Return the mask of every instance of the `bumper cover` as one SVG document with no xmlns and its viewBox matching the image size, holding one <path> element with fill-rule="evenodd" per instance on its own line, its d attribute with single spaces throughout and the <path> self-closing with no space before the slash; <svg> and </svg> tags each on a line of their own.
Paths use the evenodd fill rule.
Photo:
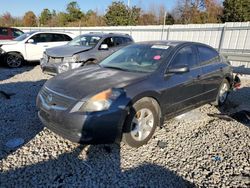
<svg viewBox="0 0 250 188">
<path fill-rule="evenodd" d="M 65 72 L 69 70 L 77 68 L 83 65 L 81 64 L 83 63 L 68 63 L 64 62 L 58 63 L 46 63 L 43 58 L 40 61 L 40 65 L 43 72 L 51 75 L 54 75 Z M 61 66 L 65 66 L 65 67 L 63 70 L 62 68 L 60 69 Z"/>
<path fill-rule="evenodd" d="M 53 109 L 48 110 L 43 108 L 41 103 L 38 99 L 37 105 L 39 109 L 38 115 L 43 124 L 51 130 L 57 134 L 73 142 L 84 144 L 108 144 L 121 141 L 122 129 L 125 119 L 127 115 L 127 111 L 122 109 L 104 111 L 100 112 L 88 113 L 71 113 L 68 111 L 53 110 Z"/>
</svg>

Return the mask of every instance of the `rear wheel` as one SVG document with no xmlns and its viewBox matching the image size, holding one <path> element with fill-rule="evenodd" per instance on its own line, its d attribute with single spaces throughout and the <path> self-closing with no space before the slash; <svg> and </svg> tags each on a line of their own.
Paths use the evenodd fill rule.
<svg viewBox="0 0 250 188">
<path fill-rule="evenodd" d="M 11 68 L 16 68 L 22 66 L 22 65 L 24 61 L 23 57 L 21 57 L 23 56 L 17 53 L 13 52 L 12 53 L 8 53 L 6 56 L 5 61 L 7 65 Z"/>
<path fill-rule="evenodd" d="M 230 85 L 227 79 L 224 79 L 223 82 L 222 82 L 217 95 L 216 104 L 218 106 L 222 106 L 226 101 L 229 93 L 230 87 Z"/>
<path fill-rule="evenodd" d="M 150 139 L 154 133 L 157 125 L 159 124 L 159 116 L 157 113 L 157 109 L 155 105 L 151 99 L 149 98 L 144 98 L 135 103 L 131 109 L 128 117 L 125 124 L 123 136 L 123 142 L 132 147 L 139 147 L 147 143 Z"/>
</svg>

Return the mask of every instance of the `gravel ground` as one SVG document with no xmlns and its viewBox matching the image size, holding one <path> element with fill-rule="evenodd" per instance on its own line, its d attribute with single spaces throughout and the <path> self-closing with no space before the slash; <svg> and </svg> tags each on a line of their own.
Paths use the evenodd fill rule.
<svg viewBox="0 0 250 188">
<path fill-rule="evenodd" d="M 250 110 L 250 80 L 243 80 L 243 87 L 239 90 L 230 94 L 228 102 L 225 108 L 219 110 L 212 106 L 207 105 L 174 119 L 165 122 L 163 128 L 158 128 L 154 136 L 148 144 L 137 149 L 128 147 L 122 143 L 118 145 L 81 146 L 70 142 L 58 136 L 42 126 L 37 116 L 37 111 L 35 107 L 35 98 L 42 85 L 49 77 L 41 73 L 39 66 L 26 66 L 20 69 L 11 69 L 0 67 L 0 90 L 13 95 L 8 99 L 0 92 L 0 187 L 70 187 L 74 186 L 87 187 L 212 187 L 250 187 L 250 129 L 249 124 L 241 119 L 235 120 L 225 120 L 207 115 L 208 113 L 233 112 L 242 108 Z M 13 149 L 7 146 L 10 140 L 15 138 L 25 142 Z"/>
</svg>

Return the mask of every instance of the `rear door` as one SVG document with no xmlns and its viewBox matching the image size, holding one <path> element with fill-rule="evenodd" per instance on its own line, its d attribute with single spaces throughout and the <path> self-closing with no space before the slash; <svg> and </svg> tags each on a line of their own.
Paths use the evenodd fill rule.
<svg viewBox="0 0 250 188">
<path fill-rule="evenodd" d="M 186 45 L 180 49 L 174 56 L 168 68 L 169 69 L 177 66 L 188 65 L 190 70 L 184 73 L 166 74 L 165 77 L 165 84 L 166 89 L 163 94 L 166 112 L 168 114 L 175 114 L 176 112 L 180 112 L 197 105 L 200 101 L 203 91 L 203 87 L 200 81 L 200 77 L 202 73 L 201 68 L 197 65 L 198 61 L 197 52 L 195 47 L 191 45 Z"/>
<path fill-rule="evenodd" d="M 210 47 L 203 45 L 197 45 L 197 48 L 199 60 L 198 62 L 201 67 L 202 67 L 202 71 L 203 73 L 201 78 L 201 82 L 204 87 L 204 99 L 208 101 L 214 100 L 216 98 L 218 90 L 223 78 L 222 69 L 222 65 L 220 59 L 219 53 L 215 50 Z"/>
<path fill-rule="evenodd" d="M 10 30 L 9 28 L 0 28 L 0 40 L 10 40 L 11 39 L 11 35 Z"/>
</svg>

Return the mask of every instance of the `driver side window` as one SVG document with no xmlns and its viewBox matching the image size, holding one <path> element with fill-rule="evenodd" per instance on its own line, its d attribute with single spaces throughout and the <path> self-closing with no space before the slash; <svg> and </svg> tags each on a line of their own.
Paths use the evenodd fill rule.
<svg viewBox="0 0 250 188">
<path fill-rule="evenodd" d="M 107 44 L 108 46 L 108 48 L 114 47 L 114 41 L 112 37 L 109 37 L 105 39 L 102 43 L 103 44 Z"/>
<path fill-rule="evenodd" d="M 174 59 L 171 63 L 170 67 L 175 67 L 181 65 L 188 65 L 189 67 L 190 68 L 195 67 L 197 64 L 197 56 L 195 51 L 193 47 L 191 46 L 186 46 L 184 47 L 178 51 L 178 52 L 174 58 Z"/>
</svg>

